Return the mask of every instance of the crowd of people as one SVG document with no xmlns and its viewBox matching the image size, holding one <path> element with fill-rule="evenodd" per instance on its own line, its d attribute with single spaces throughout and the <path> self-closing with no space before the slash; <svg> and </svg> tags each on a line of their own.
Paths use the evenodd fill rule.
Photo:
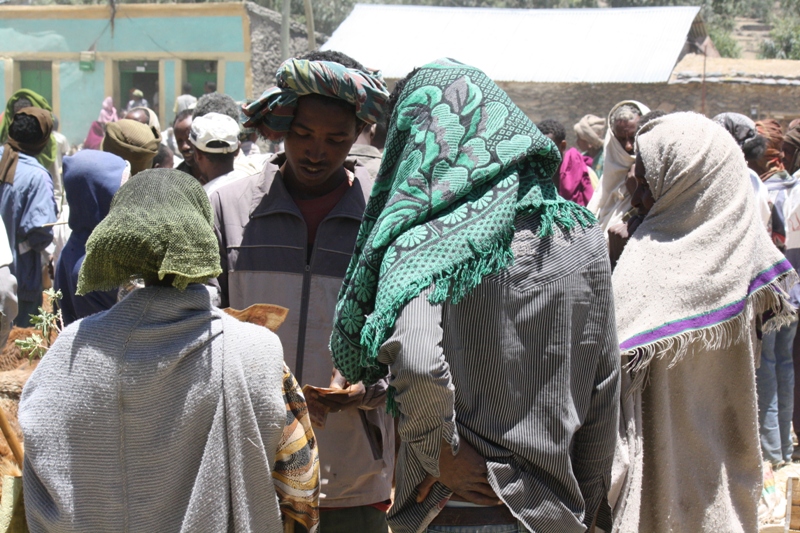
<svg viewBox="0 0 800 533">
<path fill-rule="evenodd" d="M 444 58 L 412 71 L 389 91 L 381 75 L 342 53 L 310 52 L 282 63 L 274 85 L 253 101 L 240 103 L 218 92 L 177 98 L 172 125 L 164 130 L 140 92 L 121 110 L 107 97 L 81 146 L 70 149 L 58 135 L 48 101 L 24 89 L 9 98 L 0 130 L 0 218 L 0 341 L 13 324 L 27 326 L 51 283 L 63 294 L 58 304 L 66 325 L 22 391 L 19 416 L 25 442 L 24 499 L 30 531 L 302 531 L 327 533 L 434 532 L 755 532 L 764 471 L 793 462 L 793 427 L 800 427 L 793 368 L 800 251 L 800 120 L 787 125 L 728 112 L 710 119 L 692 112 L 663 113 L 633 99 L 620 102 L 604 117 L 585 115 L 574 127 L 577 144 L 568 148 L 565 125 L 548 118 L 535 125 L 482 70 Z M 221 308 L 244 309 L 255 304 L 279 305 L 289 310 L 278 332 L 231 318 Z"/>
</svg>

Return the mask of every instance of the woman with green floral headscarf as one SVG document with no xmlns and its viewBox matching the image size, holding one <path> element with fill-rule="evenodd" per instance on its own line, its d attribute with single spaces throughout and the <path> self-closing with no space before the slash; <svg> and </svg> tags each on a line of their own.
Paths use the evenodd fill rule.
<svg viewBox="0 0 800 533">
<path fill-rule="evenodd" d="M 25 510 L 31 531 L 254 531 L 283 532 L 282 516 L 289 516 L 313 532 L 317 522 L 318 476 L 316 446 L 301 391 L 285 367 L 278 337 L 265 328 L 237 321 L 212 305 L 204 281 L 221 273 L 211 207 L 203 188 L 192 177 L 175 170 L 145 170 L 122 185 L 112 200 L 110 211 L 89 237 L 78 283 L 78 293 L 112 289 L 134 277 L 144 279 L 145 287 L 132 292 L 110 309 L 72 323 L 60 335 L 28 381 L 21 401 L 19 418 L 25 438 Z"/>
</svg>

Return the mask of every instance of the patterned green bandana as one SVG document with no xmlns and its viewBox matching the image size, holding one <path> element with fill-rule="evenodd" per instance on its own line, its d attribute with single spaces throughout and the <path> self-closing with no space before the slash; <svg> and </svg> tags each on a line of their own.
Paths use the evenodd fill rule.
<svg viewBox="0 0 800 533">
<path fill-rule="evenodd" d="M 420 69 L 407 83 L 399 99 L 390 124 L 384 158 L 359 231 L 355 249 L 339 297 L 330 346 L 336 366 L 349 381 L 371 384 L 387 375 L 387 367 L 377 362 L 378 349 L 390 334 L 401 308 L 434 282 L 430 302 L 458 301 L 480 283 L 483 277 L 501 270 L 514 262 L 510 244 L 513 237 L 515 217 L 526 212 L 540 214 L 542 236 L 552 234 L 555 223 L 566 229 L 595 222 L 589 211 L 558 196 L 551 177 L 560 165 L 560 153 L 498 86 L 481 71 L 452 60 L 439 60 Z"/>
<path fill-rule="evenodd" d="M 281 140 L 289 130 L 293 121 L 298 99 L 303 96 L 314 94 L 340 99 L 354 106 L 357 118 L 369 124 L 373 124 L 382 119 L 385 106 L 388 100 L 389 94 L 380 72 L 351 69 L 335 62 L 288 59 L 280 66 L 276 75 L 277 85 L 268 89 L 256 100 L 242 109 L 246 119 L 242 125 L 258 129 L 265 138 L 275 141 Z"/>
</svg>

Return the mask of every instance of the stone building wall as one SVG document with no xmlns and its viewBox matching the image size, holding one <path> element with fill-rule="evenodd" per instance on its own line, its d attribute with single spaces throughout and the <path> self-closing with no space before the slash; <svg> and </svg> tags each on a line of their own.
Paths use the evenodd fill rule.
<svg viewBox="0 0 800 533">
<path fill-rule="evenodd" d="M 565 125 L 570 146 L 574 144 L 575 138 L 572 126 L 584 115 L 589 113 L 604 117 L 617 102 L 627 99 L 639 100 L 652 109 L 661 109 L 665 111 L 690 111 L 702 112 L 702 83 L 646 84 L 568 84 L 500 83 L 515 103 L 535 122 L 548 118 L 556 119 Z M 794 118 L 800 117 L 800 86 L 787 86 L 746 83 L 729 83 L 715 82 L 706 84 L 706 115 L 710 117 L 725 111 L 742 113 L 755 119 L 770 117 L 779 119 L 785 127 Z"/>
<path fill-rule="evenodd" d="M 250 19 L 251 49 L 251 65 L 253 85 L 253 97 L 257 97 L 267 88 L 275 84 L 275 73 L 281 62 L 281 48 L 280 44 L 281 22 L 281 14 L 248 1 L 246 6 Z M 300 55 L 308 51 L 307 31 L 305 26 L 294 22 L 290 26 L 290 56 Z M 316 49 L 327 41 L 327 36 L 316 32 Z"/>
<path fill-rule="evenodd" d="M 582 116 L 589 113 L 604 117 L 617 102 L 627 99 L 639 100 L 652 109 L 661 109 L 665 111 L 703 111 L 703 84 L 693 80 L 688 82 L 648 84 L 536 83 L 504 82 L 498 83 L 535 123 L 549 117 L 558 120 L 566 126 L 569 146 L 574 145 L 575 137 L 572 127 Z M 706 97 L 705 114 L 710 117 L 725 111 L 738 112 L 757 119 L 769 117 L 777 118 L 786 126 L 792 119 L 800 117 L 800 85 L 787 85 L 754 77 L 750 80 L 730 82 L 716 80 L 706 83 Z M 247 1 L 246 6 L 250 19 L 253 91 L 253 96 L 257 97 L 268 87 L 274 84 L 274 74 L 280 64 L 280 36 L 281 14 Z M 292 22 L 290 48 L 291 55 L 300 55 L 308 50 L 306 26 Z M 327 40 L 327 36 L 316 33 L 317 48 Z M 393 87 L 396 80 L 387 80 L 389 87 Z"/>
</svg>

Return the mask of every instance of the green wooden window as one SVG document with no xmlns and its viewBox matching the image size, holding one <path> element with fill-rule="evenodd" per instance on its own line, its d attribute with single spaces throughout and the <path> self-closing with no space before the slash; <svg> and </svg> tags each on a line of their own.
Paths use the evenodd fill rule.
<svg viewBox="0 0 800 533">
<path fill-rule="evenodd" d="M 186 81 L 192 85 L 192 94 L 197 97 L 202 96 L 205 92 L 204 88 L 206 82 L 217 83 L 217 61 L 190 60 L 185 62 L 186 68 Z"/>
<path fill-rule="evenodd" d="M 22 61 L 20 64 L 20 84 L 21 88 L 32 90 L 46 98 L 48 102 L 52 105 L 53 99 L 52 66 L 52 62 L 42 61 Z"/>
</svg>

